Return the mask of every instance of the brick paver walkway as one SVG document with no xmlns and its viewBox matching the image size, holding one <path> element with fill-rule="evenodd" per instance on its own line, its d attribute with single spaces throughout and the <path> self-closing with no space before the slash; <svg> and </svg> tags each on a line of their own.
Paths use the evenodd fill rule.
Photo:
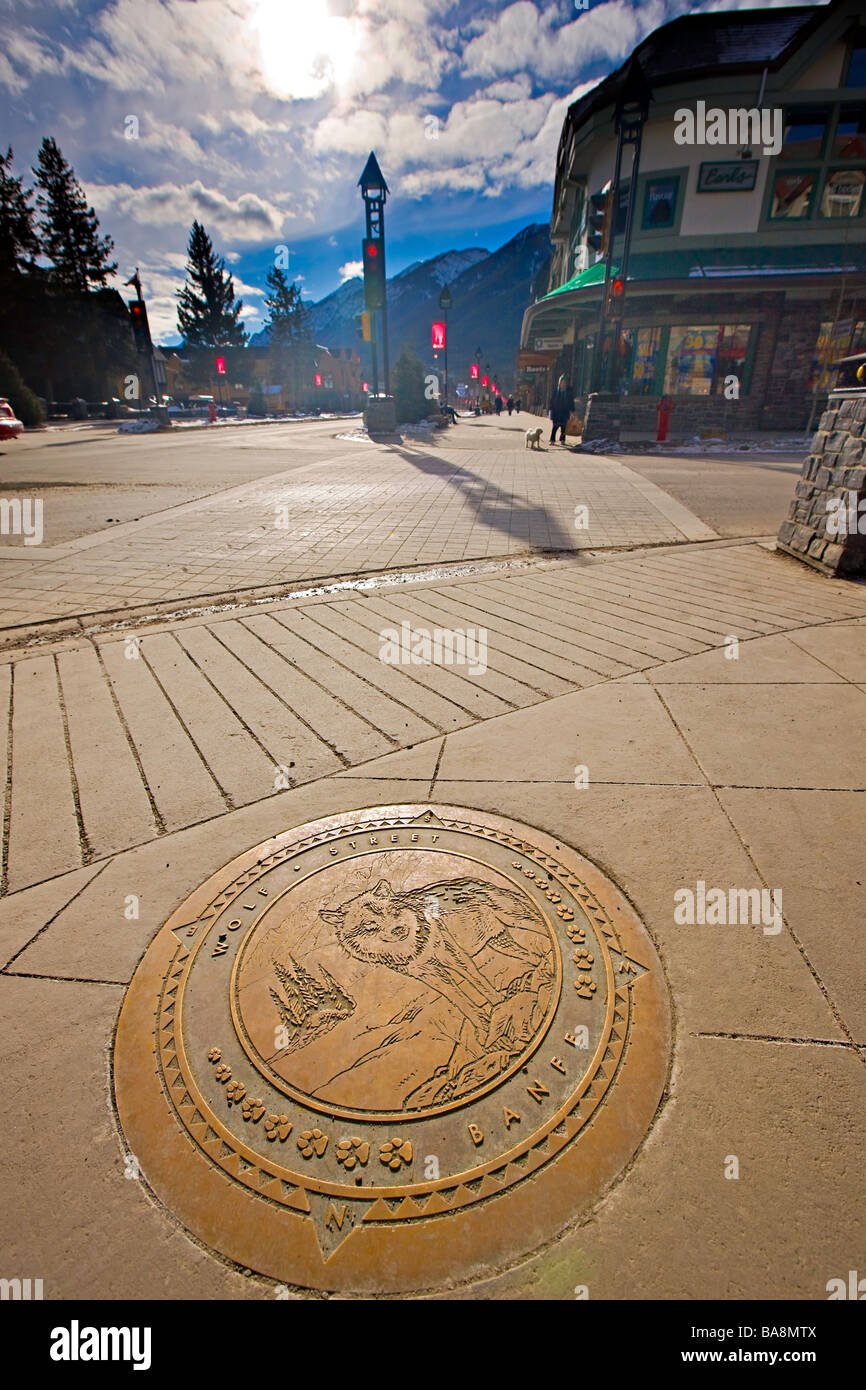
<svg viewBox="0 0 866 1390">
<path fill-rule="evenodd" d="M 214 439 L 214 447 L 236 446 L 242 432 L 250 446 L 273 454 L 275 473 L 247 484 L 52 548 L 8 544 L 0 547 L 0 627 L 16 627 L 51 620 L 272 587 L 285 583 L 419 565 L 536 552 L 672 543 L 712 538 L 715 533 L 672 497 L 616 460 L 577 455 L 559 445 L 537 452 L 524 448 L 524 429 L 533 419 L 525 414 L 508 421 L 482 419 L 461 422 L 430 442 L 409 438 L 396 446 L 337 438 L 339 423 L 329 432 L 302 437 L 292 426 L 235 430 Z M 167 440 L 182 470 L 186 440 Z M 280 454 L 291 448 L 295 467 L 277 472 Z M 310 462 L 297 466 L 297 452 L 308 454 Z M 575 513 L 578 506 L 588 508 L 586 519 Z"/>
</svg>

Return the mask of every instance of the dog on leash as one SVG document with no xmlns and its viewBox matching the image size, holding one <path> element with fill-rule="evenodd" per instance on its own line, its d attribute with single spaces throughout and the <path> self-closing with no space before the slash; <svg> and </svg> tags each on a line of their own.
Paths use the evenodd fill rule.
<svg viewBox="0 0 866 1390">
<path fill-rule="evenodd" d="M 540 443 L 544 427 L 540 426 L 525 431 L 525 448 L 540 449 Z"/>
</svg>

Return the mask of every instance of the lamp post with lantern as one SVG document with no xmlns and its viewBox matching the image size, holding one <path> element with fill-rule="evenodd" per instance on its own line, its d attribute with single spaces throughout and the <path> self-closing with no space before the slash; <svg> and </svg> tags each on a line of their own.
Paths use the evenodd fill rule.
<svg viewBox="0 0 866 1390">
<path fill-rule="evenodd" d="M 439 298 L 439 306 L 443 313 L 444 327 L 444 381 L 443 402 L 447 407 L 448 401 L 448 333 L 447 320 L 448 310 L 453 306 L 453 298 L 447 285 L 442 288 Z"/>
</svg>

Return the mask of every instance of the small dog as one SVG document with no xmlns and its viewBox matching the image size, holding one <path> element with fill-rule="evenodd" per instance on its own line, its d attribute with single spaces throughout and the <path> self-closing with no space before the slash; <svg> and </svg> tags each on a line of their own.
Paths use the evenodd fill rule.
<svg viewBox="0 0 866 1390">
<path fill-rule="evenodd" d="M 544 427 L 540 426 L 525 431 L 525 448 L 541 449 L 540 443 Z"/>
</svg>

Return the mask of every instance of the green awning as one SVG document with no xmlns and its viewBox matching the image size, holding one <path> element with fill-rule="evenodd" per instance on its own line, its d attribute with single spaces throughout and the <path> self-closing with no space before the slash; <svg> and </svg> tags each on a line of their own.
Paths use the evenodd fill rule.
<svg viewBox="0 0 866 1390">
<path fill-rule="evenodd" d="M 605 276 L 605 261 L 600 261 L 577 275 L 553 291 L 542 297 L 542 302 L 562 293 L 587 287 L 602 284 Z M 615 266 L 611 268 L 613 277 L 619 273 L 619 267 Z"/>
</svg>

